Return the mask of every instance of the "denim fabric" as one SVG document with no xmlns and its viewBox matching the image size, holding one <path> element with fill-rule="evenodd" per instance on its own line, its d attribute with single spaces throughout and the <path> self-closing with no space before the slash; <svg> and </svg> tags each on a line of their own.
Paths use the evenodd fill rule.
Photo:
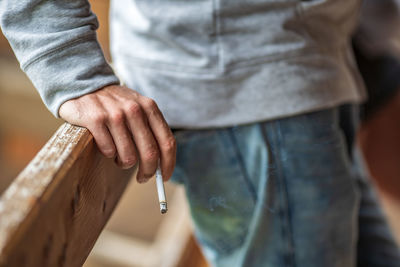
<svg viewBox="0 0 400 267">
<path fill-rule="evenodd" d="M 350 123 L 341 124 L 338 107 L 325 110 L 277 120 L 230 128 L 195 131 L 188 130 L 175 132 L 178 145 L 177 165 L 173 180 L 184 184 L 190 205 L 196 236 L 208 260 L 215 266 L 239 267 L 264 266 L 339 267 L 356 266 L 358 249 L 360 266 L 400 266 L 397 248 L 395 244 L 367 180 L 357 176 L 346 148 L 347 142 L 340 125 L 355 126 Z"/>
</svg>

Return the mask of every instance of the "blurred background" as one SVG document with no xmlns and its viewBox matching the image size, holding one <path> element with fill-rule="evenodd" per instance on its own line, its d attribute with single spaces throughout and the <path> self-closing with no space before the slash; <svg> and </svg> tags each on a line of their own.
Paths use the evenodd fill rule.
<svg viewBox="0 0 400 267">
<path fill-rule="evenodd" d="M 400 66 L 397 62 L 400 58 L 400 30 L 385 28 L 388 32 L 378 31 L 373 34 L 375 26 L 386 22 L 369 20 L 370 23 L 364 23 L 355 38 L 358 61 L 369 86 L 371 101 L 364 107 L 362 127 L 358 133 L 358 143 L 368 164 L 369 170 L 375 183 L 386 214 L 395 233 L 398 241 L 400 241 L 400 93 Z M 207 266 L 202 255 L 193 238 L 188 212 L 183 193 L 183 189 L 170 184 L 167 185 L 167 195 L 175 208 L 165 216 L 160 217 L 154 183 L 138 186 L 132 181 L 85 264 L 86 267 L 99 266 L 160 266 L 160 260 L 168 262 L 169 266 L 184 266 L 181 259 L 183 250 L 189 250 L 190 266 Z M 43 104 L 38 94 L 19 66 L 6 40 L 0 34 L 0 193 L 4 191 L 16 176 L 28 163 L 63 122 L 53 117 Z M 111 61 L 108 42 L 108 0 L 91 0 L 92 8 L 98 16 L 101 25 L 97 35 L 107 58 Z M 393 12 L 393 6 L 386 9 L 372 7 L 363 11 L 365 16 L 369 16 L 371 12 L 383 12 L 387 20 Z M 164 247 L 174 247 L 166 255 L 162 253 Z M 389 23 L 398 25 L 395 16 Z M 375 43 L 375 40 L 385 41 Z"/>
<path fill-rule="evenodd" d="M 161 260 L 164 266 L 187 266 L 188 260 L 193 267 L 207 266 L 193 238 L 188 211 L 185 200 L 183 189 L 168 183 L 166 188 L 169 204 L 173 208 L 165 215 L 160 215 L 155 185 L 151 182 L 138 186 L 136 181 L 132 181 L 121 200 L 87 260 L 84 266 L 89 267 L 150 266 L 161 266 Z M 4 36 L 0 33 L 0 195 L 36 154 L 64 121 L 53 117 L 43 104 L 39 95 L 29 80 L 21 70 Z M 108 18 L 109 0 L 91 0 L 92 9 L 98 16 L 101 26 L 98 32 L 98 37 L 108 61 L 110 59 L 108 36 Z"/>
</svg>

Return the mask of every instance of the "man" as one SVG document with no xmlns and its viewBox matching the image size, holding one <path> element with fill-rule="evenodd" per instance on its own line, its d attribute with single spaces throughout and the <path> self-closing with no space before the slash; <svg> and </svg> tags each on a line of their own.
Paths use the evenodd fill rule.
<svg viewBox="0 0 400 267">
<path fill-rule="evenodd" d="M 378 236 L 376 244 L 358 254 L 359 263 L 374 266 L 399 266 L 397 250 L 373 198 L 364 206 L 364 193 L 351 168 L 351 161 L 346 152 L 338 106 L 346 103 L 357 104 L 365 98 L 362 83 L 354 63 L 349 38 L 356 24 L 360 1 L 310 0 L 209 0 L 191 1 L 169 0 L 113 0 L 111 9 L 112 51 L 116 71 L 127 86 L 123 86 L 105 61 L 95 37 L 97 22 L 86 1 L 1 0 L 1 25 L 25 71 L 39 91 L 46 105 L 54 115 L 74 124 L 86 127 L 91 131 L 101 152 L 107 157 L 116 157 L 118 164 L 125 169 L 139 163 L 138 182 L 145 182 L 154 174 L 159 160 L 166 180 L 172 176 L 175 163 L 176 143 L 168 125 L 176 130 L 178 150 L 174 180 L 185 184 L 197 236 L 208 259 L 217 266 L 354 266 L 356 261 L 357 240 L 365 236 Z M 374 221 L 366 221 L 367 230 L 358 236 L 358 219 L 368 213 L 365 208 L 372 210 Z"/>
</svg>

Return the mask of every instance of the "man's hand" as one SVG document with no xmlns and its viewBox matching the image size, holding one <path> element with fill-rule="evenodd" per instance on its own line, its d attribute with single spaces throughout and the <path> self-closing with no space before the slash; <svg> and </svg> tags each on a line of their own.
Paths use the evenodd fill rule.
<svg viewBox="0 0 400 267">
<path fill-rule="evenodd" d="M 135 91 L 125 87 L 112 84 L 94 92 L 66 102 L 61 105 L 59 112 L 60 117 L 72 124 L 88 128 L 92 134 L 100 151 L 108 158 L 116 157 L 116 161 L 119 166 L 123 168 L 129 168 L 135 165 L 139 160 L 139 168 L 137 178 L 138 182 L 142 183 L 147 181 L 155 173 L 159 158 L 163 176 L 166 181 L 171 177 L 175 165 L 176 157 L 176 141 L 168 125 L 154 100 L 143 96 Z"/>
</svg>

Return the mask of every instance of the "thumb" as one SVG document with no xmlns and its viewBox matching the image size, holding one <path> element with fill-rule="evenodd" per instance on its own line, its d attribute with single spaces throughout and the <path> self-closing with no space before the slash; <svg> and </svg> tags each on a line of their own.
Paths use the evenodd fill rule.
<svg viewBox="0 0 400 267">
<path fill-rule="evenodd" d="M 61 118 L 68 122 L 73 124 L 78 123 L 74 120 L 76 120 L 76 117 L 80 117 L 75 105 L 74 100 L 69 100 L 65 102 L 60 106 L 58 113 L 60 117 Z"/>
</svg>

